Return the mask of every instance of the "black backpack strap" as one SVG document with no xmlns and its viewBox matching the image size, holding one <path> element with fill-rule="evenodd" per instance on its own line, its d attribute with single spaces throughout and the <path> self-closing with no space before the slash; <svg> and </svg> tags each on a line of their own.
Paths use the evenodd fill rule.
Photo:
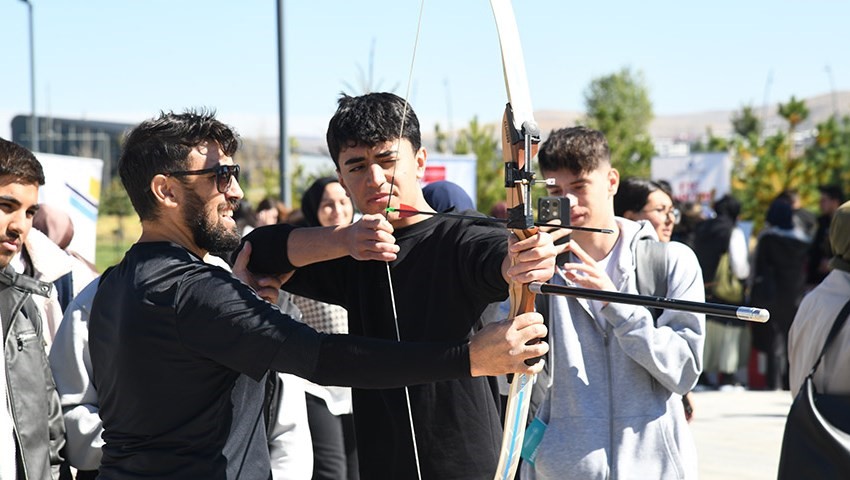
<svg viewBox="0 0 850 480">
<path fill-rule="evenodd" d="M 53 282 L 53 285 L 56 290 L 58 299 L 63 313 L 74 298 L 73 279 L 72 272 L 68 272 L 68 273 L 60 277 Z"/>
<path fill-rule="evenodd" d="M 668 292 L 667 283 L 667 244 L 649 237 L 645 237 L 637 240 L 634 252 L 636 271 L 636 283 L 639 294 L 660 297 L 666 297 Z M 653 318 L 657 319 L 662 313 L 662 309 L 656 308 L 650 308 Z"/>
</svg>

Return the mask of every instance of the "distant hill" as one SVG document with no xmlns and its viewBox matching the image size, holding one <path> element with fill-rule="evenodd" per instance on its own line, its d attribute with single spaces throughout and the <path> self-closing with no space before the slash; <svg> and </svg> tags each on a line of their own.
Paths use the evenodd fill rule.
<svg viewBox="0 0 850 480">
<path fill-rule="evenodd" d="M 718 110 L 672 115 L 657 115 L 650 127 L 651 136 L 657 140 L 694 141 L 704 136 L 709 127 L 715 136 L 726 137 L 732 135 L 731 116 L 740 110 Z M 826 120 L 833 114 L 834 110 L 832 93 L 803 99 L 810 111 L 809 118 L 797 128 L 802 131 L 814 128 L 817 124 Z M 539 111 L 534 113 L 544 136 L 553 129 L 576 124 L 584 116 L 583 112 Z M 779 102 L 773 102 L 767 108 L 765 130 L 768 134 L 787 127 L 786 123 L 777 113 Z M 836 104 L 841 115 L 850 115 L 850 90 L 835 93 Z M 752 105 L 759 116 L 764 115 L 763 106 Z"/>
<path fill-rule="evenodd" d="M 739 110 L 708 111 L 670 115 L 657 115 L 650 126 L 650 133 L 656 141 L 691 142 L 704 138 L 709 127 L 715 136 L 728 137 L 732 135 L 731 116 Z M 538 110 L 535 114 L 535 118 L 539 125 L 544 138 L 554 129 L 578 124 L 584 117 L 584 112 L 570 111 Z M 813 128 L 830 117 L 834 111 L 832 94 L 825 94 L 803 99 L 810 111 L 809 117 L 797 130 L 802 132 Z M 328 155 L 324 137 L 316 136 L 297 138 L 297 152 L 316 155 Z M 766 114 L 765 133 L 770 135 L 779 129 L 787 128 L 786 122 L 777 114 L 778 102 L 772 102 L 768 107 Z M 850 90 L 835 93 L 838 110 L 842 116 L 850 114 Z M 432 130 L 423 127 L 423 144 L 432 149 L 435 142 Z M 764 115 L 763 106 L 752 105 L 759 117 Z M 493 120 L 489 123 L 496 124 L 499 120 Z"/>
</svg>

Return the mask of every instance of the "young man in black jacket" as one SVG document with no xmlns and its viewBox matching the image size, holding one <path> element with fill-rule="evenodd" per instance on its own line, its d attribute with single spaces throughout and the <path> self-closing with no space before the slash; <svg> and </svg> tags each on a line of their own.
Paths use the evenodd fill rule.
<svg viewBox="0 0 850 480">
<path fill-rule="evenodd" d="M 50 371 L 42 337 L 42 320 L 32 299 L 32 295 L 48 295 L 52 285 L 15 273 L 8 263 L 19 253 L 32 226 L 32 219 L 38 207 L 38 189 L 44 182 L 43 169 L 33 154 L 19 145 L 0 138 L 0 310 L 6 379 L 6 387 L 0 400 L 1 416 L 9 414 L 12 431 L 5 431 L 9 423 L 0 421 L 0 450 L 7 454 L 9 450 L 1 443 L 13 438 L 14 458 L 0 457 L 0 473 L 14 472 L 17 479 L 54 479 L 62 460 L 59 453 L 64 444 L 64 427 L 59 400 Z"/>
</svg>

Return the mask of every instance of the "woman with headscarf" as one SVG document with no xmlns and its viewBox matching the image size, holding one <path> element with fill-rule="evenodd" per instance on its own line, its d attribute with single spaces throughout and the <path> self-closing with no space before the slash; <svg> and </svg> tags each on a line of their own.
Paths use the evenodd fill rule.
<svg viewBox="0 0 850 480">
<path fill-rule="evenodd" d="M 353 425 L 350 389 L 346 387 L 320 386 L 308 382 L 305 387 L 308 418 L 313 444 L 314 462 L 313 479 L 358 479 L 359 475 Z M 332 177 L 324 177 L 316 180 L 304 193 L 301 204 L 302 224 L 307 227 L 340 225 L 350 223 L 353 218 L 353 206 L 344 189 L 337 179 Z M 348 318 L 346 310 L 342 307 L 292 295 L 291 299 L 302 313 L 302 321 L 318 331 L 339 334 L 348 334 Z"/>
<path fill-rule="evenodd" d="M 768 354 L 766 385 L 768 389 L 789 389 L 788 370 L 787 336 L 804 291 L 806 278 L 805 269 L 807 259 L 808 245 L 794 229 L 793 212 L 792 204 L 783 197 L 779 197 L 771 203 L 766 216 L 766 225 L 759 236 L 755 254 L 754 269 L 750 294 L 750 304 L 766 308 L 771 312 L 771 319 L 768 323 L 753 325 L 753 347 Z"/>
</svg>

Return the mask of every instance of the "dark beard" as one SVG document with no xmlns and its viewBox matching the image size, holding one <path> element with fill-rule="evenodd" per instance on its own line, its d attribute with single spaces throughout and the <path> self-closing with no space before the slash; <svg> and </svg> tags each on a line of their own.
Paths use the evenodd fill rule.
<svg viewBox="0 0 850 480">
<path fill-rule="evenodd" d="M 241 237 L 235 225 L 231 230 L 218 223 L 211 223 L 204 208 L 204 201 L 194 191 L 187 191 L 186 204 L 184 211 L 184 219 L 192 233 L 195 244 L 202 249 L 214 254 L 223 254 L 231 251 L 240 245 Z"/>
</svg>

